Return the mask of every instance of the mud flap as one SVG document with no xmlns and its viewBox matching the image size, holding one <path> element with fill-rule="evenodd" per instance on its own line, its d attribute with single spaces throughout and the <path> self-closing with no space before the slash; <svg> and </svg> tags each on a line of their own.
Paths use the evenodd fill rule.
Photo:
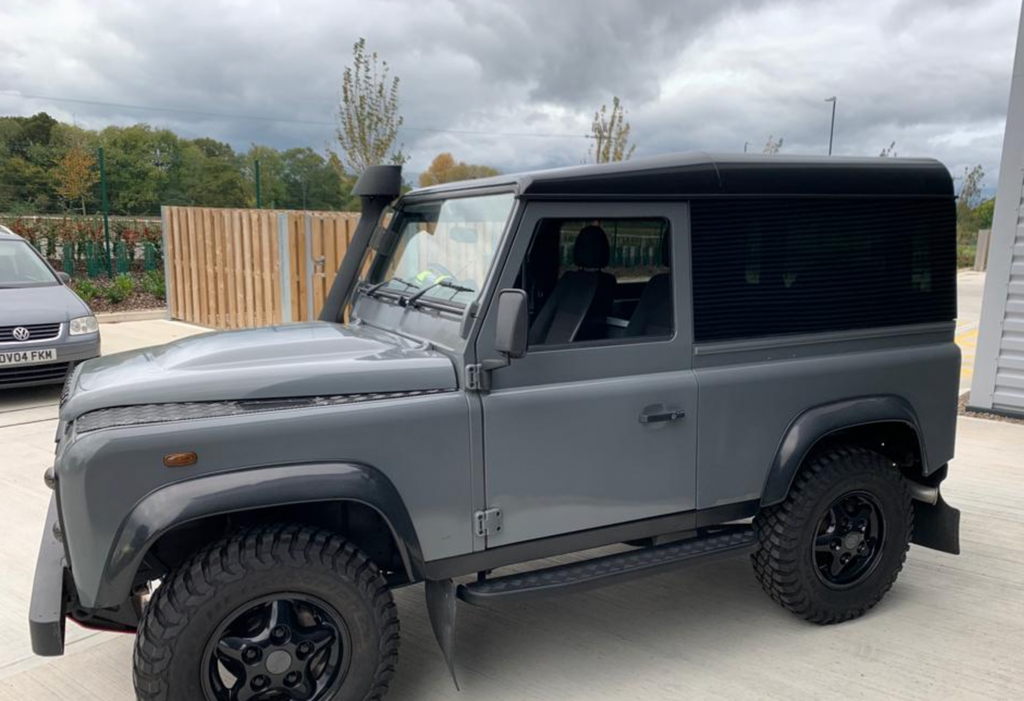
<svg viewBox="0 0 1024 701">
<path fill-rule="evenodd" d="M 443 580 L 426 580 L 425 585 L 426 602 L 429 617 L 435 636 L 444 656 L 456 688 L 460 690 L 456 675 L 454 664 L 455 644 L 455 628 L 457 605 L 455 585 L 451 579 Z"/>
<path fill-rule="evenodd" d="M 956 555 L 960 554 L 959 536 L 960 516 L 960 511 L 950 506 L 945 502 L 940 494 L 934 505 L 919 501 L 915 501 L 914 528 L 911 542 L 924 547 Z"/>
</svg>

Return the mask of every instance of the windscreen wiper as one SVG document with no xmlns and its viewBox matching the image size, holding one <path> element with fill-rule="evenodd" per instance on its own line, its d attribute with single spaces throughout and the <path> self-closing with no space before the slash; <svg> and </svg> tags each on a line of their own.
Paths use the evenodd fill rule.
<svg viewBox="0 0 1024 701">
<path fill-rule="evenodd" d="M 466 287 L 450 281 L 446 278 L 442 278 L 421 289 L 407 300 L 404 303 L 405 306 L 410 306 L 414 304 L 429 291 L 439 286 L 454 290 L 457 292 L 475 292 L 473 288 Z"/>
<path fill-rule="evenodd" d="M 369 287 L 364 289 L 362 292 L 368 296 L 372 296 L 379 290 L 391 282 L 397 282 L 409 288 L 419 290 L 420 286 L 405 280 L 396 276 L 394 276 L 374 284 Z"/>
</svg>

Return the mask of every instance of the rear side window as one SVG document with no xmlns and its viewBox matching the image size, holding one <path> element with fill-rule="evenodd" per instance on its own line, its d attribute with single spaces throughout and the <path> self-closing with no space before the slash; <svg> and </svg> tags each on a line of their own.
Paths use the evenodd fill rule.
<svg viewBox="0 0 1024 701">
<path fill-rule="evenodd" d="M 954 202 L 950 201 L 894 199 L 821 199 L 810 200 L 762 199 L 726 200 L 699 200 L 691 203 L 691 222 L 695 340 L 703 342 L 792 334 L 847 330 L 952 320 L 956 314 L 955 278 L 956 267 Z"/>
</svg>

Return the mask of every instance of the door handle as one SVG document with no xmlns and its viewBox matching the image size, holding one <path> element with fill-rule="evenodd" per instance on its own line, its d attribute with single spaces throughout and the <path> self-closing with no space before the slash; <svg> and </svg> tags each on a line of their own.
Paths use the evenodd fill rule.
<svg viewBox="0 0 1024 701">
<path fill-rule="evenodd" d="M 685 411 L 678 409 L 676 410 L 653 412 L 650 413 L 646 412 L 639 414 L 639 422 L 642 424 L 665 422 L 673 421 L 685 417 Z"/>
</svg>

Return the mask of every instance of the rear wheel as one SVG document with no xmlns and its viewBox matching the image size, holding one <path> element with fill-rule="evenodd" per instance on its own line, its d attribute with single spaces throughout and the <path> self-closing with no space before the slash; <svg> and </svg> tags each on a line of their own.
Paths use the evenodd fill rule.
<svg viewBox="0 0 1024 701">
<path fill-rule="evenodd" d="M 819 624 L 837 623 L 860 616 L 876 604 L 893 585 L 905 560 L 913 525 L 913 507 L 905 480 L 887 458 L 867 449 L 851 446 L 834 446 L 817 454 L 798 474 L 785 502 L 763 510 L 755 521 L 760 546 L 753 556 L 754 569 L 763 588 L 773 599 L 797 615 Z"/>
<path fill-rule="evenodd" d="M 136 642 L 134 675 L 137 697 L 147 701 L 203 700 L 208 701 L 309 701 L 381 699 L 385 694 L 397 663 L 398 622 L 390 591 L 374 564 L 354 546 L 329 531 L 297 526 L 274 526 L 247 531 L 202 550 L 185 563 L 158 588 L 141 621 Z"/>
</svg>

